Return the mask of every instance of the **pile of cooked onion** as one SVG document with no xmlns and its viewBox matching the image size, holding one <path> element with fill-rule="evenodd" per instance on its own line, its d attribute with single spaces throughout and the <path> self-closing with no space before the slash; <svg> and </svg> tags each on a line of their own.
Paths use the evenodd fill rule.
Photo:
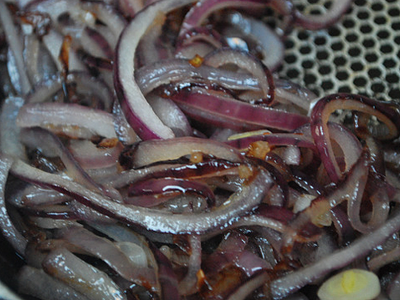
<svg viewBox="0 0 400 300">
<path fill-rule="evenodd" d="M 42 299 L 249 299 L 396 299 L 400 293 L 400 144 L 400 106 L 393 102 L 381 102 L 357 94 L 335 94 L 318 97 L 308 89 L 279 77 L 276 72 L 283 60 L 284 39 L 293 27 L 321 29 L 335 23 L 351 5 L 351 0 L 333 0 L 325 15 L 305 15 L 289 0 L 141 0 L 17 0 L 0 3 L 1 76 L 0 179 L 0 226 L 4 248 L 12 248 L 20 262 L 15 274 L 9 275 L 19 294 Z M 273 28 L 264 20 L 267 13 L 276 17 Z"/>
</svg>

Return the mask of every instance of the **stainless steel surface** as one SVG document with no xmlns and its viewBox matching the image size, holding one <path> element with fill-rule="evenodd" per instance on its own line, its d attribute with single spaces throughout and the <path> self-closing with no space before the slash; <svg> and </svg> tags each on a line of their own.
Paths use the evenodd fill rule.
<svg viewBox="0 0 400 300">
<path fill-rule="evenodd" d="M 348 92 L 362 94 L 381 100 L 400 100 L 400 0 L 355 0 L 350 10 L 339 22 L 328 30 L 310 31 L 299 29 L 294 30 L 287 38 L 286 44 L 287 48 L 285 62 L 280 72 L 281 76 L 288 78 L 315 91 L 319 96 L 339 92 Z M 323 13 L 332 1 L 322 0 L 297 0 L 293 2 L 304 8 L 305 13 Z"/>
</svg>

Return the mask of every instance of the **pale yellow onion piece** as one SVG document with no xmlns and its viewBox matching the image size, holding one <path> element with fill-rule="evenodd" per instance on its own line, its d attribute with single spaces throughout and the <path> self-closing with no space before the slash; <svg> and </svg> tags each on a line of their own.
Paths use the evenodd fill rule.
<svg viewBox="0 0 400 300">
<path fill-rule="evenodd" d="M 372 300 L 380 294 L 380 285 L 378 277 L 375 273 L 369 271 L 358 269 L 351 269 L 342 272 L 332 277 L 325 281 L 318 291 L 318 295 L 321 300 Z"/>
</svg>

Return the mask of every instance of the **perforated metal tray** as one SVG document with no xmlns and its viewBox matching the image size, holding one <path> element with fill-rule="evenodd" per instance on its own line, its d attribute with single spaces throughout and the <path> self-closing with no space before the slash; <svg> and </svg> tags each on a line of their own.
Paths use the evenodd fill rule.
<svg viewBox="0 0 400 300">
<path fill-rule="evenodd" d="M 400 0 L 355 0 L 347 14 L 337 24 L 326 30 L 312 31 L 296 29 L 286 38 L 286 52 L 284 65 L 280 69 L 280 76 L 287 78 L 309 88 L 321 96 L 328 94 L 340 92 L 347 92 L 361 94 L 380 100 L 400 100 Z M 324 13 L 332 2 L 328 0 L 295 0 L 294 2 L 307 13 Z"/>
</svg>

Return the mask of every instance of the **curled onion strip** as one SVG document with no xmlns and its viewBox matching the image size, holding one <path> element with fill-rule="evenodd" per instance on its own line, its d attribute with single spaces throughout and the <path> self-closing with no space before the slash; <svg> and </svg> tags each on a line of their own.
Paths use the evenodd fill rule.
<svg viewBox="0 0 400 300">
<path fill-rule="evenodd" d="M 149 6 L 136 15 L 132 22 L 126 26 L 121 35 L 117 46 L 116 55 L 114 84 L 123 110 L 126 114 L 127 119 L 131 126 L 142 139 L 165 138 L 170 138 L 174 137 L 172 130 L 164 125 L 151 108 L 136 82 L 131 80 L 135 71 L 134 58 L 139 41 L 160 11 L 166 13 L 177 8 L 194 2 L 194 0 L 181 0 L 172 2 L 166 1 L 161 1 Z"/>
<path fill-rule="evenodd" d="M 364 112 L 376 117 L 387 126 L 389 131 L 386 136 L 381 136 L 380 139 L 392 139 L 399 135 L 400 127 L 400 121 L 394 108 L 360 95 L 342 94 L 334 94 L 320 99 L 314 107 L 311 114 L 311 132 L 316 144 L 326 170 L 329 176 L 334 183 L 338 182 L 343 176 L 334 155 L 328 127 L 328 120 L 330 115 L 335 111 L 339 109 L 346 109 Z"/>
</svg>

